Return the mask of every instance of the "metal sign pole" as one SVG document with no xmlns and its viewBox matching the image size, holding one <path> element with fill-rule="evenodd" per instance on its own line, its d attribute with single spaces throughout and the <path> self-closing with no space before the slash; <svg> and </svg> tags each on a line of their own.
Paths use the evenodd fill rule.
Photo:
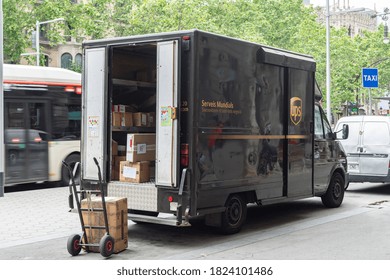
<svg viewBox="0 0 390 280">
<path fill-rule="evenodd" d="M 368 115 L 372 115 L 372 105 L 371 92 L 371 88 L 369 88 L 369 110 Z"/>
</svg>

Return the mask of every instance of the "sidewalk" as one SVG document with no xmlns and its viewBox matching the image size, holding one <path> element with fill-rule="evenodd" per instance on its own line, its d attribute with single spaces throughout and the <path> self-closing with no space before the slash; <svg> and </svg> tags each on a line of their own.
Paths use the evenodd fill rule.
<svg viewBox="0 0 390 280">
<path fill-rule="evenodd" d="M 9 193 L 5 193 L 0 199 L 0 211 L 1 215 L 0 226 L 0 249 L 20 245 L 64 237 L 81 231 L 80 223 L 77 212 L 69 212 L 68 199 L 69 187 L 62 187 Z"/>
</svg>

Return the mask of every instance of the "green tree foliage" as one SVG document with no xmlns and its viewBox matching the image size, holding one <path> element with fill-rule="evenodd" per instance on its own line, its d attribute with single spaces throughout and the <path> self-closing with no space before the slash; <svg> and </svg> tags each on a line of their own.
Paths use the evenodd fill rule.
<svg viewBox="0 0 390 280">
<path fill-rule="evenodd" d="M 305 7 L 302 0 L 127 0 L 98 0 L 80 1 L 76 4 L 69 0 L 4 0 L 4 48 L 6 61 L 18 62 L 21 54 L 31 45 L 30 36 L 35 27 L 36 20 L 43 21 L 61 17 L 67 21 L 53 24 L 46 31 L 48 37 L 54 44 L 65 41 L 68 35 L 81 39 L 91 39 L 180 30 L 199 29 L 311 55 L 317 62 L 316 79 L 325 93 L 326 55 L 325 26 L 317 22 L 317 12 L 311 7 Z M 361 36 L 350 38 L 346 29 L 331 29 L 331 76 L 332 86 L 331 95 L 333 111 L 337 109 L 347 101 L 356 102 L 356 96 L 361 96 L 364 91 L 361 87 L 361 68 L 374 65 L 379 68 L 381 89 L 373 93 L 379 95 L 390 86 L 390 58 L 390 46 L 383 44 L 383 26 L 376 32 L 366 32 Z M 42 26 L 43 31 L 48 26 Z"/>
<path fill-rule="evenodd" d="M 31 32 L 33 29 L 34 24 L 33 21 L 30 21 L 27 11 L 31 9 L 28 1 L 24 0 L 16 1 L 18 0 L 3 0 L 3 19 L 4 54 L 4 58 L 6 62 L 17 63 L 20 59 L 20 55 L 25 52 L 26 48 L 31 45 L 30 38 Z"/>
</svg>

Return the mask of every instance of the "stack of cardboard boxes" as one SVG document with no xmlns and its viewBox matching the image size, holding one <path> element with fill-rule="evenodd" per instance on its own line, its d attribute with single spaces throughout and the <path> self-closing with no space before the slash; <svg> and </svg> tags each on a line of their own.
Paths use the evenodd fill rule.
<svg viewBox="0 0 390 280">
<path fill-rule="evenodd" d="M 133 125 L 133 120 L 132 116 L 131 107 L 126 105 L 113 105 L 112 112 L 112 125 L 115 127 L 132 127 Z"/>
<path fill-rule="evenodd" d="M 120 166 L 120 162 L 126 160 L 126 153 L 125 146 L 123 145 L 119 145 L 117 144 L 119 143 L 114 140 L 112 140 L 112 173 L 111 178 L 114 182 L 115 181 L 119 180 Z"/>
<path fill-rule="evenodd" d="M 113 105 L 112 114 L 112 127 L 119 128 L 123 127 L 127 128 L 134 127 L 156 127 L 155 112 L 135 112 L 134 113 L 135 109 L 128 105 Z"/>
<path fill-rule="evenodd" d="M 133 122 L 133 126 L 138 127 L 156 127 L 155 112 L 150 112 L 146 113 L 142 112 L 137 112 L 132 114 Z"/>
<path fill-rule="evenodd" d="M 113 181 L 117 180 L 125 182 L 132 182 L 136 183 L 149 182 L 150 178 L 154 178 L 154 171 L 156 148 L 156 133 L 135 133 L 133 134 L 127 134 L 127 144 L 124 150 L 114 139 L 112 142 L 112 173 L 111 178 Z"/>
<path fill-rule="evenodd" d="M 155 133 L 134 133 L 132 134 L 127 134 L 127 144 L 122 146 L 113 140 L 112 145 L 112 169 L 111 180 L 117 180 L 125 182 L 133 182 L 137 183 L 148 182 L 154 175 L 155 149 L 156 136 Z M 131 127 L 145 127 L 152 128 L 156 126 L 155 112 L 135 112 L 136 110 L 131 105 L 113 105 L 112 112 L 112 125 L 114 129 L 126 129 L 130 130 Z"/>
<path fill-rule="evenodd" d="M 151 169 L 155 161 L 156 144 L 156 137 L 155 133 L 138 133 L 136 134 L 128 134 L 127 137 L 126 156 L 126 160 L 120 162 L 120 169 L 119 180 L 123 182 L 131 182 L 138 183 L 149 182 L 151 177 L 155 175 L 150 173 Z"/>
</svg>

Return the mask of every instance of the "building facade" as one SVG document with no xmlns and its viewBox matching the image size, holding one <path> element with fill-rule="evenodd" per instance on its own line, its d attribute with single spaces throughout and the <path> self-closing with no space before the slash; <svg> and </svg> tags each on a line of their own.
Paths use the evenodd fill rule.
<svg viewBox="0 0 390 280">
<path fill-rule="evenodd" d="M 366 8 L 358 8 L 350 6 L 349 0 L 332 0 L 330 4 L 330 13 L 329 22 L 330 26 L 337 28 L 345 28 L 348 30 L 348 34 L 352 37 L 359 35 L 363 35 L 363 31 L 368 31 L 373 32 L 377 31 L 377 19 L 376 17 L 377 11 Z M 318 15 L 318 21 L 325 24 L 326 20 L 326 7 L 315 7 Z"/>
<path fill-rule="evenodd" d="M 41 47 L 42 47 L 45 59 L 45 64 L 46 66 L 66 68 L 67 69 L 75 69 L 73 70 L 81 69 L 82 57 L 82 48 L 81 43 L 73 39 L 68 42 L 62 43 L 54 46 L 50 46 L 49 42 L 41 41 Z"/>
<path fill-rule="evenodd" d="M 44 29 L 43 28 L 40 32 L 39 44 L 40 48 L 40 55 L 44 62 L 40 64 L 43 65 L 53 67 L 58 67 L 75 70 L 77 71 L 81 71 L 82 57 L 82 39 L 69 36 L 64 33 L 65 42 L 58 44 L 52 44 L 46 36 Z M 27 57 L 22 57 L 20 63 L 25 65 L 30 64 Z M 75 4 L 81 3 L 85 3 L 89 0 L 69 0 Z M 29 49 L 27 55 L 32 55 L 36 53 L 35 47 Z M 50 28 L 50 23 L 46 27 Z"/>
</svg>

